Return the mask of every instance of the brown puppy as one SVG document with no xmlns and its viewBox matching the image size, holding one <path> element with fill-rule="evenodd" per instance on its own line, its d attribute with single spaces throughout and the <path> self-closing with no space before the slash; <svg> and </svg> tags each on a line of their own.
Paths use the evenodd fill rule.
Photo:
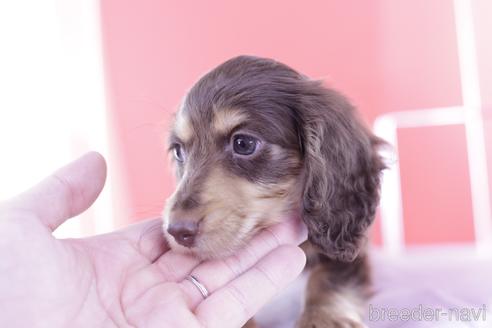
<svg viewBox="0 0 492 328">
<path fill-rule="evenodd" d="M 164 213 L 164 231 L 171 247 L 177 250 L 191 253 L 203 259 L 223 257 L 231 254 L 246 243 L 259 230 L 292 215 L 300 215 L 308 227 L 310 248 L 317 254 L 310 278 L 304 312 L 298 323 L 298 327 L 358 327 L 362 325 L 360 309 L 368 293 L 369 275 L 366 257 L 363 248 L 366 230 L 373 220 L 379 197 L 380 173 L 385 168 L 376 148 L 384 143 L 370 133 L 359 121 L 353 108 L 345 98 L 335 91 L 325 88 L 320 81 L 311 80 L 285 65 L 273 60 L 247 56 L 240 56 L 225 62 L 202 77 L 187 94 L 177 115 L 170 141 L 170 149 L 174 152 L 179 183 L 173 195 L 168 199 Z"/>
</svg>

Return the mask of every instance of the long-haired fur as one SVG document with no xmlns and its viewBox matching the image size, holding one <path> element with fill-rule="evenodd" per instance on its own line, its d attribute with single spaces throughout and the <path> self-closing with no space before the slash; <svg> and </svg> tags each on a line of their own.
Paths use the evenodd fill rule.
<svg viewBox="0 0 492 328">
<path fill-rule="evenodd" d="M 385 167 L 377 149 L 384 143 L 372 134 L 361 122 L 354 108 L 342 94 L 326 87 L 319 81 L 310 79 L 287 66 L 274 60 L 248 56 L 240 56 L 227 61 L 210 72 L 195 85 L 188 95 L 188 102 L 203 104 L 205 98 L 212 105 L 218 108 L 241 108 L 254 113 L 253 117 L 267 121 L 271 130 L 265 132 L 283 137 L 288 147 L 293 147 L 292 143 L 293 137 L 297 138 L 297 146 L 302 158 L 303 168 L 302 217 L 309 230 L 309 240 L 320 248 L 323 253 L 332 258 L 350 262 L 357 256 L 359 248 L 364 241 L 366 230 L 373 220 L 379 199 L 380 173 Z"/>
</svg>

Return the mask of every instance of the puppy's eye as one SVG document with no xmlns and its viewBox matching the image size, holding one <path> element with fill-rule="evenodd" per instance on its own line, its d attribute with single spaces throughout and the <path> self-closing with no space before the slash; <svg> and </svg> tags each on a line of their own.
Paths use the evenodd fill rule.
<svg viewBox="0 0 492 328">
<path fill-rule="evenodd" d="M 174 145 L 173 146 L 173 150 L 174 158 L 179 162 L 184 162 L 185 159 L 185 155 L 184 150 L 181 145 L 177 144 L 176 144 Z"/>
<path fill-rule="evenodd" d="M 256 151 L 258 143 L 258 139 L 255 138 L 251 136 L 240 134 L 233 136 L 233 148 L 234 152 L 240 155 L 250 155 L 254 153 Z"/>
</svg>

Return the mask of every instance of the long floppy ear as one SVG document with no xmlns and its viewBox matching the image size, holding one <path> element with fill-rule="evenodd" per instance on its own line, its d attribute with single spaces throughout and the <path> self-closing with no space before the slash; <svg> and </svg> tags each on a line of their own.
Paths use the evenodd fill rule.
<svg viewBox="0 0 492 328">
<path fill-rule="evenodd" d="M 304 153 L 304 169 L 303 218 L 308 228 L 309 240 L 321 249 L 330 258 L 345 261 L 352 261 L 358 254 L 360 247 L 366 241 L 365 236 L 366 229 L 372 223 L 379 200 L 380 174 L 385 166 L 377 151 L 378 147 L 385 143 L 363 126 L 356 115 L 354 108 L 341 94 L 323 87 L 320 81 L 306 81 L 307 89 L 301 100 L 301 111 L 298 115 L 301 122 L 300 132 L 301 148 Z"/>
</svg>

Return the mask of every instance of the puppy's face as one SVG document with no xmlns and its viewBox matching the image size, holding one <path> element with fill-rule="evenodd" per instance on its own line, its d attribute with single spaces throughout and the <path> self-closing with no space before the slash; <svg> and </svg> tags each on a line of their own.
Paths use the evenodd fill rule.
<svg viewBox="0 0 492 328">
<path fill-rule="evenodd" d="M 267 119 L 253 108 L 207 106 L 200 102 L 195 104 L 185 101 L 177 115 L 170 141 L 170 150 L 173 154 L 179 180 L 178 186 L 173 194 L 167 201 L 164 213 L 164 231 L 172 248 L 179 251 L 190 252 L 201 258 L 222 257 L 228 255 L 246 242 L 259 230 L 291 215 L 299 209 L 300 195 L 300 178 L 301 158 L 294 125 L 280 116 L 270 115 Z M 272 124 L 283 131 L 275 131 Z"/>
<path fill-rule="evenodd" d="M 205 259 L 229 255 L 246 242 L 259 230 L 291 215 L 300 215 L 307 226 L 310 241 L 329 257 L 347 261 L 353 260 L 363 243 L 366 229 L 373 220 L 379 197 L 379 175 L 384 165 L 376 150 L 383 142 L 371 134 L 357 119 L 354 109 L 346 99 L 338 93 L 325 87 L 318 81 L 311 80 L 285 65 L 269 59 L 245 56 L 240 56 L 223 63 L 202 77 L 187 94 L 177 115 L 170 141 L 169 149 L 174 155 L 179 183 L 174 193 L 167 201 L 164 212 L 164 231 L 171 247 L 176 250 L 188 252 Z"/>
</svg>

